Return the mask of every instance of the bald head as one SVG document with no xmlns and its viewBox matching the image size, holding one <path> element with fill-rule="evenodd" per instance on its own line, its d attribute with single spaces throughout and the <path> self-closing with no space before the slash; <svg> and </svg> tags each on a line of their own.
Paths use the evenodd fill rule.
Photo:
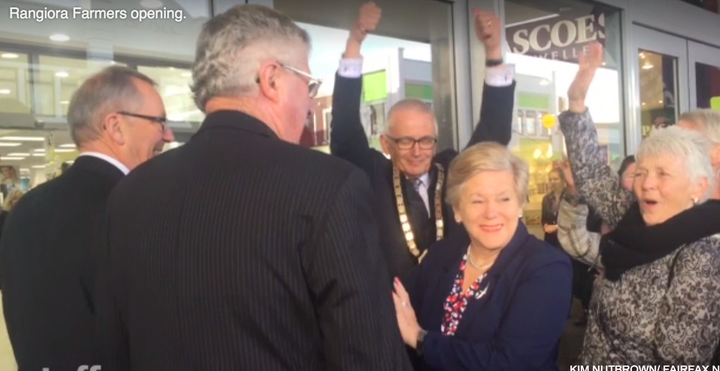
<svg viewBox="0 0 720 371">
<path fill-rule="evenodd" d="M 407 126 L 427 126 L 428 122 L 431 122 L 432 131 L 422 130 L 426 131 L 423 136 L 436 136 L 438 131 L 435 115 L 429 104 L 417 99 L 405 99 L 398 102 L 391 107 L 388 113 L 387 124 L 385 130 L 385 135 L 396 136 L 406 136 Z"/>
</svg>

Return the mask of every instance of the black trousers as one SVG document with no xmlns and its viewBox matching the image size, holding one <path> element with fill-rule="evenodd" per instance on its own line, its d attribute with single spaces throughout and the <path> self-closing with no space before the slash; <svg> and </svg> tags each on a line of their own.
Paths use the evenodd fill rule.
<svg viewBox="0 0 720 371">
<path fill-rule="evenodd" d="M 572 286 L 573 296 L 580 300 L 584 311 L 588 309 L 592 291 L 593 283 L 595 275 L 595 271 L 588 271 L 590 266 L 572 259 L 573 271 L 573 282 Z"/>
</svg>

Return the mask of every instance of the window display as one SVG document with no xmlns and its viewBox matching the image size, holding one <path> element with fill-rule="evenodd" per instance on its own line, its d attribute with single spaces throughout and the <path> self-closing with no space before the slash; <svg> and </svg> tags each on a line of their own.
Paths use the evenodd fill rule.
<svg viewBox="0 0 720 371">
<path fill-rule="evenodd" d="M 516 127 L 513 131 L 512 150 L 528 162 L 530 173 L 529 195 L 525 213 L 525 220 L 530 230 L 538 236 L 543 236 L 540 224 L 542 199 L 548 191 L 549 172 L 564 158 L 564 140 L 557 124 L 557 115 L 566 109 L 566 92 L 576 73 L 578 55 L 587 51 L 590 44 L 597 41 L 604 45 L 606 51 L 604 68 L 597 72 L 597 76 L 588 96 L 588 106 L 593 113 L 601 143 L 607 149 L 609 161 L 624 157 L 622 114 L 620 97 L 621 85 L 620 61 L 621 53 L 619 11 L 604 5 L 578 1 L 548 1 L 514 0 L 505 2 L 506 16 L 506 59 L 515 65 L 517 85 L 515 104 Z"/>
</svg>

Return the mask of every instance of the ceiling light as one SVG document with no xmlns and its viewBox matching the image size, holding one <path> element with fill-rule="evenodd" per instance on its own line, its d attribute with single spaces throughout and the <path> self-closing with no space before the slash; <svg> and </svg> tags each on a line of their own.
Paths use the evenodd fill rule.
<svg viewBox="0 0 720 371">
<path fill-rule="evenodd" d="M 62 34 L 54 34 L 50 36 L 50 38 L 52 41 L 63 42 L 70 40 L 69 36 Z"/>
<path fill-rule="evenodd" d="M 20 168 L 20 171 L 23 172 L 29 172 L 29 169 L 25 168 Z"/>
<path fill-rule="evenodd" d="M 33 153 L 32 156 L 37 157 L 45 157 L 45 153 L 44 152 L 42 153 Z"/>
<path fill-rule="evenodd" d="M 58 147 L 62 148 L 76 148 L 76 145 L 71 143 L 67 144 L 63 144 Z"/>
<path fill-rule="evenodd" d="M 0 142 L 0 147 L 14 147 L 19 146 L 22 144 L 20 143 L 2 142 Z"/>
<path fill-rule="evenodd" d="M 10 59 L 14 59 L 19 57 L 18 54 L 12 53 L 2 53 L 4 54 L 0 54 L 0 57 L 3 58 Z"/>
<path fill-rule="evenodd" d="M 55 152 L 60 153 L 67 153 L 75 151 L 74 149 L 56 149 Z"/>
<path fill-rule="evenodd" d="M 45 149 L 43 148 L 38 148 L 40 149 L 35 149 L 32 151 L 37 152 L 45 152 Z"/>
<path fill-rule="evenodd" d="M 649 61 L 645 61 L 644 65 L 643 63 L 642 69 L 652 69 L 654 67 Z"/>
<path fill-rule="evenodd" d="M 19 141 L 38 141 L 42 142 L 46 139 L 43 137 L 35 137 L 7 136 L 2 136 L 4 137 L 0 137 L 0 140 Z"/>
<path fill-rule="evenodd" d="M 55 76 L 63 78 L 66 77 L 70 76 L 69 75 L 67 72 L 63 71 L 60 71 L 55 73 Z"/>
<path fill-rule="evenodd" d="M 45 168 L 47 166 L 45 165 L 34 165 L 36 166 L 32 166 L 32 168 L 41 169 Z"/>
<path fill-rule="evenodd" d="M 642 51 L 639 55 L 641 59 L 644 59 L 645 57 L 644 53 Z"/>
<path fill-rule="evenodd" d="M 65 104 L 69 104 L 69 101 L 65 100 L 61 101 L 60 100 L 60 104 L 67 105 Z"/>
<path fill-rule="evenodd" d="M 10 153 L 6 155 L 10 157 L 25 157 L 29 156 L 29 153 Z"/>
<path fill-rule="evenodd" d="M 1 155 L 0 160 L 5 160 L 9 161 L 16 160 L 22 160 L 25 158 L 23 157 L 14 157 L 6 156 L 2 156 Z"/>
<path fill-rule="evenodd" d="M 183 77 L 190 77 L 193 75 L 189 72 L 184 72 L 180 75 Z"/>
<path fill-rule="evenodd" d="M 647 104 L 644 102 L 642 102 L 642 106 L 645 106 Z"/>
<path fill-rule="evenodd" d="M 1 94 L 5 95 L 10 94 L 11 91 L 8 89 L 0 89 L 0 94 Z"/>
<path fill-rule="evenodd" d="M 658 103 L 661 104 L 664 102 L 661 100 L 660 99 Z"/>
<path fill-rule="evenodd" d="M 159 0 L 145 0 L 141 1 L 140 5 L 146 8 L 155 9 L 163 6 L 163 3 Z"/>
</svg>

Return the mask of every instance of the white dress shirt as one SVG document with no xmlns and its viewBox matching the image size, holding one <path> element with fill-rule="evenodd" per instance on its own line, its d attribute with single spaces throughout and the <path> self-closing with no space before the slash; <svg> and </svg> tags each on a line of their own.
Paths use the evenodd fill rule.
<svg viewBox="0 0 720 371">
<path fill-rule="evenodd" d="M 127 175 L 129 172 L 129 168 L 116 159 L 103 153 L 95 152 L 87 151 L 89 152 L 83 152 L 77 157 L 86 156 L 90 156 L 98 158 L 106 161 L 118 168 L 123 174 Z"/>
<path fill-rule="evenodd" d="M 514 79 L 514 65 L 510 64 L 503 64 L 498 66 L 488 67 L 485 68 L 485 83 L 494 87 L 503 87 L 511 85 Z M 359 78 L 362 76 L 363 58 L 342 58 L 340 62 L 338 73 L 341 77 L 348 78 Z"/>
</svg>

